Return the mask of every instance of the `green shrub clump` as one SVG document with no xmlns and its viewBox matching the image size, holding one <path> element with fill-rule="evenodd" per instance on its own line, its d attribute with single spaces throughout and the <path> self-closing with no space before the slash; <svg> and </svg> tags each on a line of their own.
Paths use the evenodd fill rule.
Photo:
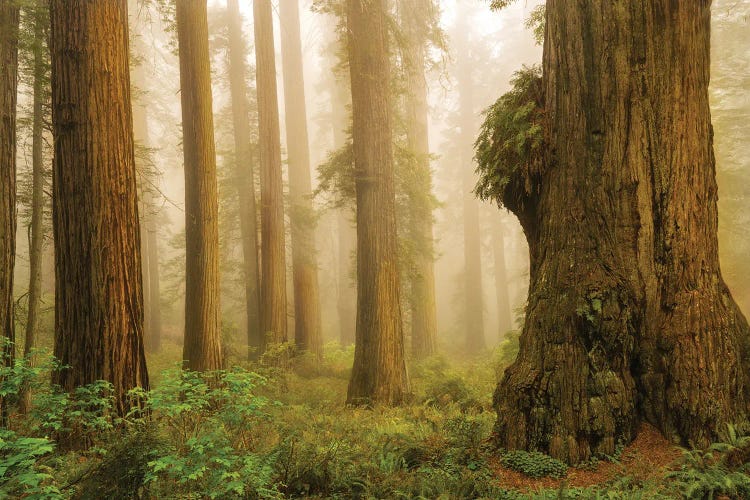
<svg viewBox="0 0 750 500">
<path fill-rule="evenodd" d="M 532 478 L 540 478 L 544 477 L 561 478 L 567 475 L 567 465 L 559 460 L 553 458 L 540 452 L 529 452 L 521 450 L 513 450 L 503 454 L 502 459 L 502 463 L 509 468 L 522 473 Z"/>
</svg>

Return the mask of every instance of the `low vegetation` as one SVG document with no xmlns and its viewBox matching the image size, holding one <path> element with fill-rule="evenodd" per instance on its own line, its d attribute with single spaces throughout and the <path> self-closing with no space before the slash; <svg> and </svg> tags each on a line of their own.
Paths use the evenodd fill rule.
<svg viewBox="0 0 750 500">
<path fill-rule="evenodd" d="M 328 345 L 324 364 L 303 356 L 293 358 L 284 368 L 256 365 L 203 374 L 180 370 L 170 358 L 179 354 L 177 346 L 168 346 L 153 362 L 163 368 L 153 390 L 131 393 L 142 404 L 125 418 L 114 418 L 111 386 L 101 381 L 68 395 L 55 390 L 44 382 L 57 366 L 51 361 L 31 369 L 21 360 L 2 372 L 2 395 L 12 408 L 21 385 L 31 382 L 34 406 L 28 418 L 10 413 L 10 427 L 0 433 L 0 497 L 40 499 L 75 498 L 396 498 L 673 498 L 746 498 L 750 493 L 750 474 L 747 461 L 748 439 L 731 427 L 724 441 L 706 450 L 685 450 L 682 460 L 663 464 L 663 470 L 625 458 L 629 451 L 620 446 L 616 457 L 601 457 L 573 468 L 538 452 L 493 450 L 490 438 L 494 418 L 487 396 L 514 349 L 510 340 L 490 356 L 454 365 L 437 356 L 411 366 L 413 401 L 404 408 L 346 408 L 344 398 L 353 351 Z M 612 474 L 601 473 L 606 467 L 615 468 Z"/>
</svg>

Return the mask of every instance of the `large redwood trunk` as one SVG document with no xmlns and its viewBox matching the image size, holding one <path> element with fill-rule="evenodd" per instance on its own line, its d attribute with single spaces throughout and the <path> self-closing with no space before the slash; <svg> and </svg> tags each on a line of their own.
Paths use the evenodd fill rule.
<svg viewBox="0 0 750 500">
<path fill-rule="evenodd" d="M 376 403 L 393 404 L 402 402 L 409 390 L 404 357 L 404 339 L 399 299 L 400 293 L 398 270 L 393 151 L 392 145 L 390 81 L 386 0 L 347 0 L 348 46 L 352 93 L 353 139 L 357 209 L 357 316 L 355 358 L 347 398 L 348 404 L 365 404 Z"/>
<path fill-rule="evenodd" d="M 123 415 L 129 408 L 127 392 L 134 387 L 149 388 L 143 342 L 143 306 L 140 245 L 128 64 L 127 0 L 106 0 L 72 3 L 65 0 L 52 0 L 50 5 L 51 25 L 52 89 L 54 142 L 54 219 L 56 282 L 56 326 L 54 354 L 65 368 L 54 372 L 53 380 L 68 391 L 103 378 L 114 385 L 117 411 Z"/>
<path fill-rule="evenodd" d="M 289 175 L 290 214 L 295 320 L 295 342 L 298 349 L 312 352 L 318 356 L 322 356 L 321 319 L 315 227 L 316 221 L 311 200 L 312 194 L 303 67 L 298 0 L 280 0 L 279 13 L 281 20 L 281 41 Z"/>
<path fill-rule="evenodd" d="M 261 279 L 260 308 L 261 330 L 264 336 L 270 336 L 273 342 L 287 342 L 285 232 L 278 104 L 272 11 L 270 0 L 255 0 L 253 4 L 254 12 L 254 25 L 257 99 L 259 123 L 259 147 L 261 198 Z"/>
<path fill-rule="evenodd" d="M 597 453 L 611 453 L 618 441 L 629 442 L 642 418 L 656 425 L 667 436 L 678 436 L 683 443 L 708 444 L 730 422 L 741 422 L 747 415 L 748 327 L 722 280 L 717 253 L 717 192 L 708 99 L 710 31 L 710 1 L 673 2 L 669 0 L 613 2 L 548 0 L 543 70 L 546 145 L 540 169 L 517 171 L 506 203 L 520 218 L 529 241 L 531 260 L 529 303 L 518 360 L 509 367 L 495 394 L 498 440 L 504 447 L 539 449 L 574 463 Z"/>
<path fill-rule="evenodd" d="M 13 281 L 15 254 L 16 214 L 16 114 L 17 90 L 19 6 L 6 0 L 0 7 L 0 193 L 0 338 L 15 343 Z M 0 352 L 3 356 L 0 363 L 11 363 L 15 349 L 14 345 L 8 344 L 9 351 L 5 350 L 6 345 L 0 345 Z"/>
<path fill-rule="evenodd" d="M 223 367 L 220 330 L 218 202 L 210 68 L 208 45 L 207 10 L 205 0 L 181 0 L 176 3 L 176 10 L 179 50 L 185 180 L 186 262 L 185 332 L 183 354 L 186 366 L 192 370 L 214 370 Z"/>
</svg>

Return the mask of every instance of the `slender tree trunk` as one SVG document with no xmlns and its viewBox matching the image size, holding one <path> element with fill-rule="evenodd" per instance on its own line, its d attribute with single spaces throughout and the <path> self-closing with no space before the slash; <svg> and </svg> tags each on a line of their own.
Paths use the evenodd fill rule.
<svg viewBox="0 0 750 500">
<path fill-rule="evenodd" d="M 348 208 L 340 208 L 337 215 L 338 237 L 338 288 L 337 307 L 339 319 L 340 337 L 340 345 L 345 346 L 353 345 L 355 341 L 356 319 L 356 288 L 351 280 L 352 256 L 356 249 L 356 232 L 352 226 L 351 216 Z"/>
<path fill-rule="evenodd" d="M 15 344 L 13 281 L 15 253 L 16 215 L 16 117 L 17 91 L 19 7 L 15 2 L 5 1 L 0 6 L 0 328 L 5 345 L 0 345 L 0 351 L 4 357 L 0 362 L 12 367 L 15 351 Z M 0 426 L 7 425 L 7 405 L 0 398 Z"/>
<path fill-rule="evenodd" d="M 653 423 L 667 436 L 679 436 L 684 444 L 704 445 L 717 438 L 727 423 L 745 421 L 748 401 L 748 326 L 720 276 L 717 246 L 717 191 L 708 100 L 710 29 L 710 1 L 598 2 L 591 0 L 575 3 L 551 0 L 547 4 L 543 75 L 546 147 L 539 172 L 518 171 L 527 188 L 510 193 L 525 209 L 516 208 L 529 240 L 531 259 L 529 306 L 518 359 L 507 371 L 493 398 L 498 414 L 496 432 L 504 447 L 540 449 L 574 463 L 595 453 L 612 453 L 618 440 L 629 442 L 641 418 Z"/>
<path fill-rule="evenodd" d="M 498 215 L 494 214 L 493 216 L 495 223 L 492 229 L 492 242 L 494 262 L 494 273 L 497 307 L 498 331 L 498 339 L 502 340 L 506 333 L 513 328 L 513 323 L 510 305 L 508 279 L 506 269 L 504 227 Z"/>
<path fill-rule="evenodd" d="M 145 166 L 140 173 L 139 193 L 141 201 L 141 214 L 142 267 L 144 284 L 145 340 L 146 351 L 153 353 L 159 352 L 161 348 L 161 313 L 159 271 L 159 257 L 156 220 L 157 210 L 154 200 L 154 189 L 151 184 L 155 184 L 157 180 L 152 177 L 159 174 L 152 171 L 149 166 Z M 133 109 L 134 135 L 136 142 L 146 148 L 151 147 L 151 143 L 148 119 L 147 101 L 136 103 Z M 133 68 L 132 75 L 136 86 L 145 91 L 148 87 L 148 77 L 144 73 L 142 64 Z M 146 48 L 138 44 L 134 51 L 141 55 L 146 54 Z"/>
<path fill-rule="evenodd" d="M 347 18 L 349 39 L 348 48 L 351 79 L 353 122 L 353 139 L 357 204 L 357 271 L 358 297 L 355 358 L 347 396 L 348 404 L 366 404 L 373 403 L 398 404 L 404 400 L 409 390 L 404 355 L 404 338 L 400 308 L 393 155 L 392 146 L 390 78 L 390 63 L 388 49 L 387 9 L 385 0 L 347 0 Z"/>
<path fill-rule="evenodd" d="M 290 214 L 295 315 L 295 342 L 299 350 L 308 350 L 322 357 L 322 344 L 317 255 L 315 236 L 316 216 L 313 209 L 306 107 L 304 88 L 304 77 L 302 57 L 298 0 L 281 0 L 278 5 L 281 22 L 281 43 L 289 172 Z"/>
<path fill-rule="evenodd" d="M 246 47 L 242 34 L 242 19 L 239 9 L 238 0 L 227 0 L 228 20 L 230 89 L 232 106 L 235 147 L 235 174 L 238 193 L 240 226 L 243 255 L 243 269 L 245 277 L 246 318 L 247 328 L 248 355 L 251 360 L 258 357 L 263 344 L 263 335 L 260 324 L 258 244 L 256 206 L 253 165 L 253 146 L 251 142 L 250 119 L 247 98 L 247 87 L 245 77 L 245 63 Z"/>
<path fill-rule="evenodd" d="M 41 293 L 42 253 L 44 244 L 44 162 L 43 155 L 44 109 L 43 105 L 47 95 L 44 86 L 46 79 L 45 58 L 45 31 L 43 21 L 48 21 L 47 16 L 41 16 L 41 9 L 47 9 L 46 2 L 37 1 L 33 8 L 34 42 L 33 118 L 32 127 L 32 199 L 29 250 L 29 278 L 27 319 L 25 331 L 24 358 L 28 360 L 29 366 L 35 366 L 31 353 L 36 347 L 37 342 Z M 29 388 L 25 385 L 19 397 L 19 411 L 25 415 L 31 404 Z"/>
<path fill-rule="evenodd" d="M 407 138 L 410 152 L 415 155 L 415 163 L 413 171 L 417 181 L 414 191 L 410 193 L 409 209 L 414 220 L 413 226 L 409 229 L 412 241 L 416 242 L 415 271 L 410 298 L 412 325 L 412 351 L 415 358 L 423 358 L 435 353 L 437 349 L 437 319 L 435 295 L 433 224 L 432 201 L 432 179 L 429 154 L 427 85 L 425 77 L 426 41 L 429 34 L 426 18 L 430 5 L 425 0 L 418 2 L 406 2 L 402 9 L 403 24 L 407 39 L 404 60 L 407 90 L 405 98 Z"/>
<path fill-rule="evenodd" d="M 223 367 L 220 325 L 219 276 L 218 202 L 210 68 L 208 44 L 207 9 L 205 0 L 178 0 L 176 6 L 180 69 L 183 141 L 185 172 L 186 257 L 185 331 L 183 357 L 187 368 L 198 371 L 213 370 Z"/>
<path fill-rule="evenodd" d="M 352 279 L 352 258 L 356 252 L 356 232 L 352 219 L 353 215 L 350 205 L 344 204 L 337 210 L 338 246 L 338 286 L 337 307 L 340 333 L 339 337 L 341 346 L 353 345 L 355 341 L 356 319 L 356 288 Z M 340 80 L 335 74 L 335 62 L 329 70 L 333 73 L 331 95 L 333 136 L 334 150 L 338 151 L 345 146 L 347 141 L 346 130 L 351 122 L 351 115 L 347 109 L 348 101 L 351 94 L 345 81 Z M 337 42 L 333 47 L 339 47 Z"/>
<path fill-rule="evenodd" d="M 472 63 L 468 60 L 462 60 L 458 67 L 457 76 L 461 130 L 460 141 L 460 166 L 463 191 L 464 257 L 465 273 L 464 277 L 465 297 L 464 321 L 466 330 L 466 348 L 469 353 L 478 353 L 486 348 L 483 317 L 484 311 L 482 287 L 481 244 L 478 202 L 473 194 L 475 179 L 472 147 L 474 134 L 477 127 L 477 116 L 474 110 L 473 93 Z M 456 47 L 468 51 L 469 42 L 467 35 L 470 30 L 466 16 L 460 16 L 456 28 Z"/>
<path fill-rule="evenodd" d="M 253 5 L 254 9 L 254 27 L 259 124 L 259 147 L 261 191 L 261 315 L 261 331 L 264 337 L 269 334 L 274 342 L 287 342 L 285 241 L 279 119 L 275 61 L 272 10 L 270 0 L 255 0 Z"/>
<path fill-rule="evenodd" d="M 148 338 L 147 347 L 151 352 L 156 353 L 160 352 L 161 348 L 161 300 L 160 285 L 159 258 L 160 254 L 158 244 L 155 206 L 153 194 L 148 189 L 144 196 L 144 204 L 147 208 L 148 212 L 145 219 L 148 257 L 148 279 L 147 286 L 149 290 L 150 310 L 147 324 Z"/>
<path fill-rule="evenodd" d="M 52 92 L 54 143 L 54 223 L 56 278 L 56 330 L 54 354 L 66 368 L 54 372 L 53 381 L 68 391 L 100 379 L 110 381 L 114 386 L 118 414 L 126 413 L 130 405 L 127 392 L 134 387 L 149 388 L 143 344 L 143 307 L 140 244 L 128 64 L 127 0 L 104 0 L 71 4 L 65 0 L 52 0 L 50 4 L 51 26 Z"/>
</svg>

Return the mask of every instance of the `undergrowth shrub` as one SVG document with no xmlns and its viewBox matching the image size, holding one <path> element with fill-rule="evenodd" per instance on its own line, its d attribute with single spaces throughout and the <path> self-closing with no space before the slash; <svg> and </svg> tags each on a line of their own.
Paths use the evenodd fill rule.
<svg viewBox="0 0 750 500">
<path fill-rule="evenodd" d="M 512 450 L 503 453 L 501 460 L 503 464 L 509 468 L 522 473 L 532 478 L 550 477 L 555 478 L 563 478 L 567 473 L 567 465 L 563 462 L 540 452 L 531 452 L 520 450 Z"/>
</svg>

